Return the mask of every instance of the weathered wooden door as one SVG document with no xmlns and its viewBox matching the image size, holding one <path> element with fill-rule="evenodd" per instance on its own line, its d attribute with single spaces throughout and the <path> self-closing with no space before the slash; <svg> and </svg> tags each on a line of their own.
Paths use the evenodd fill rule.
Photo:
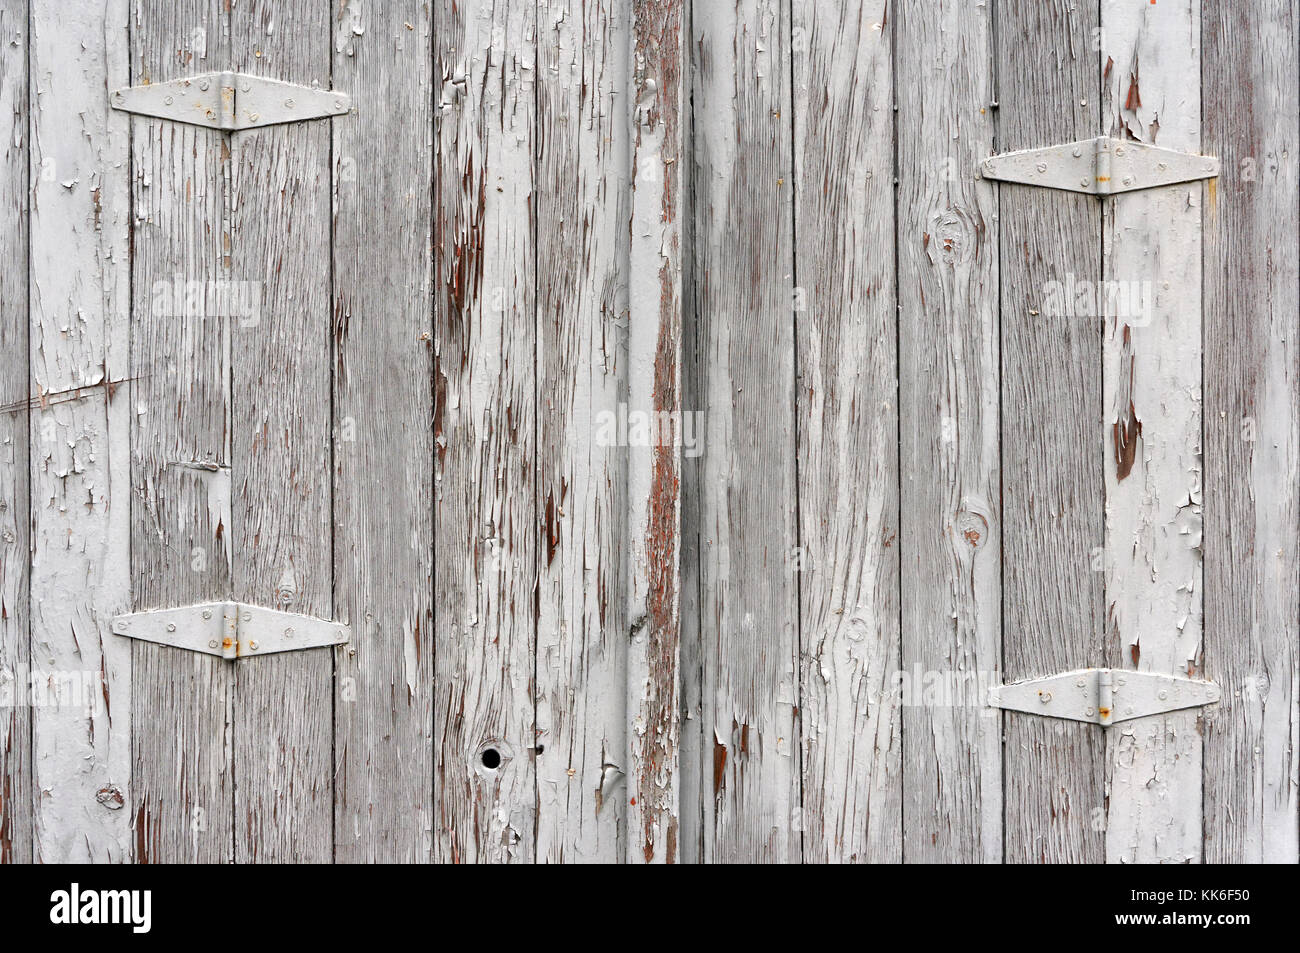
<svg viewBox="0 0 1300 953">
<path fill-rule="evenodd" d="M 0 0 L 0 688 L 0 861 L 831 862 L 1296 861 L 1300 836 L 1300 72 L 1298 0 L 1052 0 L 293 0 Z M 1018 710 L 999 686 L 1069 674 L 1087 698 L 1071 718 L 1036 680 L 1042 710 Z M 1160 694 L 1209 681 L 1220 700 L 1181 707 Z M 1151 715 L 1126 711 L 1130 682 L 1150 687 Z"/>
</svg>

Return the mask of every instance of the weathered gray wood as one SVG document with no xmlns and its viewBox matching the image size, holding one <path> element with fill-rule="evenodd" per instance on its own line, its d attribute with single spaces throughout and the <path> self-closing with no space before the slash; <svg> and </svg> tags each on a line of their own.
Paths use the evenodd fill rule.
<svg viewBox="0 0 1300 953">
<path fill-rule="evenodd" d="M 736 4 L 697 3 L 693 9 L 695 280 L 703 367 L 700 394 L 706 409 L 700 491 L 701 640 L 703 649 L 702 746 L 706 769 L 702 860 L 709 862 L 786 862 L 800 859 L 798 681 L 797 559 L 792 282 L 793 262 L 789 20 L 787 0 L 743 0 Z"/>
<path fill-rule="evenodd" d="M 434 10 L 437 90 L 435 253 L 435 366 L 437 462 L 435 476 L 436 645 L 434 854 L 445 862 L 528 861 L 535 855 L 535 772 L 534 649 L 539 523 L 535 498 L 536 395 L 534 177 L 536 7 L 534 3 L 440 0 Z"/>
<path fill-rule="evenodd" d="M 31 3 L 29 44 L 31 168 L 30 219 L 30 392 L 39 404 L 31 413 L 31 662 L 62 687 L 58 700 L 32 709 L 34 858 L 41 863 L 128 860 L 130 811 L 122 809 L 130 796 L 131 654 L 129 644 L 109 632 L 110 617 L 127 606 L 129 591 L 127 533 L 129 505 L 126 389 L 117 384 L 127 376 L 128 290 L 127 120 L 109 109 L 106 89 L 127 77 L 125 0 L 89 6 L 40 1 Z"/>
<path fill-rule="evenodd" d="M 260 282 L 261 315 L 255 325 L 232 324 L 231 424 L 233 592 L 237 600 L 325 618 L 333 615 L 330 446 L 330 283 L 324 279 L 324 264 L 331 259 L 330 122 L 315 121 L 246 131 L 231 137 L 229 279 Z M 235 776 L 235 859 L 240 862 L 323 862 L 333 856 L 332 649 L 316 649 L 271 655 L 237 669 L 232 739 Z M 231 6 L 231 69 L 278 80 L 329 88 L 331 56 L 328 7 L 317 3 L 297 10 L 290 20 L 273 1 Z"/>
<path fill-rule="evenodd" d="M 679 863 L 700 863 L 703 851 L 704 816 L 712 794 L 712 738 L 706 744 L 702 734 L 703 649 L 702 640 L 700 548 L 700 507 L 704 453 L 683 454 L 682 469 L 680 565 L 681 591 L 679 665 Z M 693 94 L 686 99 L 682 130 L 682 187 L 686 209 L 681 222 L 683 249 L 682 261 L 683 329 L 682 358 L 682 407 L 708 415 L 702 374 L 705 366 L 702 344 L 702 329 L 698 320 L 695 254 L 695 187 L 698 171 L 695 159 Z M 687 42 L 686 67 L 691 74 L 687 87 L 693 91 L 697 48 L 694 42 Z M 694 37 L 693 1 L 686 4 L 684 30 L 688 39 Z"/>
<path fill-rule="evenodd" d="M 675 863 L 678 857 L 678 782 L 680 623 L 680 579 L 679 574 L 681 453 L 694 452 L 695 418 L 682 418 L 682 289 L 681 280 L 683 200 L 681 174 L 684 93 L 687 79 L 684 0 L 642 0 L 633 4 L 631 23 L 630 105 L 633 111 L 628 362 L 628 412 L 649 415 L 651 446 L 641 446 L 629 437 L 628 456 L 629 623 L 631 636 L 627 670 L 628 768 L 629 773 L 628 860 Z"/>
<path fill-rule="evenodd" d="M 892 30 L 884 0 L 840 5 L 794 0 L 792 14 L 795 159 L 795 248 L 793 308 L 797 333 L 800 545 L 801 695 L 804 857 L 809 861 L 900 862 L 902 851 L 902 748 L 899 686 L 897 324 L 894 242 Z"/>
<path fill-rule="evenodd" d="M 421 3 L 343 6 L 335 27 L 333 83 L 352 97 L 356 114 L 333 121 L 334 229 L 334 551 L 336 614 L 354 625 L 351 646 L 337 653 L 338 677 L 335 702 L 335 859 L 340 862 L 427 862 L 432 852 L 433 608 L 433 409 L 430 391 L 433 349 L 430 292 L 433 157 L 431 12 Z"/>
<path fill-rule="evenodd" d="M 30 508 L 28 302 L 28 213 L 30 142 L 27 72 L 28 0 L 5 0 L 0 3 L 0 45 L 7 53 L 0 61 L 0 217 L 0 864 L 32 862 L 32 830 L 29 631 Z"/>
<path fill-rule="evenodd" d="M 1206 3 L 1203 12 L 1203 148 L 1222 160 L 1222 176 L 1206 189 L 1205 234 L 1204 416 L 1205 438 L 1205 675 L 1224 688 L 1223 701 L 1205 711 L 1204 826 L 1207 863 L 1296 863 L 1299 760 L 1296 672 L 1300 598 L 1300 304 L 1297 300 L 1300 204 L 1300 102 L 1296 4 L 1285 0 L 1242 5 Z"/>
<path fill-rule="evenodd" d="M 975 177 L 978 162 L 993 151 L 991 68 L 994 54 L 990 6 L 961 3 L 934 4 L 907 0 L 896 9 L 900 426 L 902 629 L 903 675 L 913 689 L 903 708 L 904 858 L 911 862 L 992 862 L 1002 859 L 1002 830 L 1000 717 L 986 710 L 978 686 L 1000 670 L 999 375 L 998 271 L 994 187 Z M 922 690 L 927 677 L 945 688 L 929 698 Z"/>
<path fill-rule="evenodd" d="M 230 140 L 220 132 L 148 118 L 132 119 L 132 205 L 133 213 L 130 406 L 132 466 L 131 547 L 133 607 L 138 610 L 230 598 L 233 551 L 229 441 L 230 320 L 219 300 L 219 282 L 230 278 L 225 262 L 229 224 L 225 202 Z M 234 670 L 224 660 L 143 642 L 133 642 L 132 750 L 134 795 L 131 807 L 136 862 L 224 862 L 233 857 L 231 741 Z M 220 0 L 137 0 L 131 18 L 131 76 L 117 85 L 159 82 L 225 68 L 227 20 Z"/>
<path fill-rule="evenodd" d="M 1094 196 L 1040 188 L 1000 184 L 996 236 L 1000 249 L 1002 412 L 1004 679 L 1013 681 L 1106 664 L 1102 643 L 1102 573 L 1093 560 L 1103 541 L 1102 473 L 1096 438 L 1102 431 L 1100 313 L 1072 290 L 1093 287 L 1101 278 L 1101 205 Z M 1099 86 L 1094 38 L 1099 25 L 1097 6 L 1016 0 L 997 6 L 997 152 L 1028 149 L 1096 136 Z M 1096 863 L 1104 859 L 1104 736 L 1097 726 L 1007 711 L 1004 726 L 1006 862 Z M 1049 40 L 1050 57 L 1029 54 Z"/>
<path fill-rule="evenodd" d="M 624 688 L 628 645 L 625 575 L 627 548 L 626 451 L 609 438 L 608 424 L 626 407 L 627 348 L 628 160 L 627 33 L 631 12 L 626 0 L 557 0 L 539 7 L 537 205 L 537 388 L 538 466 L 536 498 L 539 510 L 537 672 L 537 861 L 613 863 L 623 858 L 628 795 Z"/>
<path fill-rule="evenodd" d="M 1105 449 L 1105 568 L 1106 638 L 1111 665 L 1172 674 L 1193 674 L 1201 668 L 1202 580 L 1201 547 L 1201 182 L 1122 194 L 1105 202 L 1104 278 L 1149 289 L 1150 312 L 1109 316 L 1103 329 Z M 1102 0 L 1103 130 L 1110 136 L 1191 152 L 1199 151 L 1200 95 L 1199 0 L 1168 0 L 1155 5 Z M 1199 711 L 1187 710 L 1123 723 L 1107 733 L 1108 762 L 1106 856 L 1110 862 L 1196 862 L 1202 858 L 1202 742 Z"/>
</svg>

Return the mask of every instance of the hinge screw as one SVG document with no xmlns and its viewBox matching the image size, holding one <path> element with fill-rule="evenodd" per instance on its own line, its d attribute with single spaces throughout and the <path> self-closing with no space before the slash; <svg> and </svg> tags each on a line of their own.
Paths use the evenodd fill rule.
<svg viewBox="0 0 1300 953">
<path fill-rule="evenodd" d="M 217 640 L 210 640 L 208 643 L 209 648 L 213 648 L 214 649 L 218 647 L 218 643 Z"/>
<path fill-rule="evenodd" d="M 249 117 L 251 122 L 257 122 L 260 118 L 260 114 L 256 113 L 251 113 Z"/>
<path fill-rule="evenodd" d="M 209 86 L 209 82 L 206 80 L 202 80 L 199 84 L 200 89 L 204 91 L 208 90 Z"/>
<path fill-rule="evenodd" d="M 1051 692 L 1045 692 L 1039 692 L 1040 702 L 1046 704 L 1050 703 L 1052 699 L 1052 695 Z"/>
<path fill-rule="evenodd" d="M 1158 694 L 1159 700 L 1166 700 L 1168 696 L 1168 692 L 1162 689 Z"/>
<path fill-rule="evenodd" d="M 285 638 L 293 638 L 294 634 L 294 629 L 291 627 L 284 629 L 284 634 Z"/>
<path fill-rule="evenodd" d="M 177 626 L 173 623 L 169 623 L 166 627 L 168 632 L 175 633 Z"/>
<path fill-rule="evenodd" d="M 246 612 L 242 614 L 242 620 L 246 622 L 251 621 L 251 614 Z"/>
<path fill-rule="evenodd" d="M 1038 172 L 1042 173 L 1046 172 L 1047 168 L 1047 164 L 1044 162 L 1039 162 L 1036 166 Z"/>
<path fill-rule="evenodd" d="M 295 101 L 291 98 L 286 100 L 284 104 L 286 108 L 292 109 L 295 105 Z"/>
<path fill-rule="evenodd" d="M 167 95 L 164 99 L 165 104 L 169 105 L 173 104 L 173 96 Z"/>
<path fill-rule="evenodd" d="M 202 618 L 206 620 L 211 618 L 211 610 L 204 610 L 202 613 Z"/>
<path fill-rule="evenodd" d="M 1085 177 L 1080 180 L 1081 185 L 1085 188 L 1089 187 L 1090 182 L 1089 178 Z"/>
<path fill-rule="evenodd" d="M 249 646 L 250 650 L 255 651 L 258 649 L 258 642 L 254 640 L 249 642 Z"/>
</svg>

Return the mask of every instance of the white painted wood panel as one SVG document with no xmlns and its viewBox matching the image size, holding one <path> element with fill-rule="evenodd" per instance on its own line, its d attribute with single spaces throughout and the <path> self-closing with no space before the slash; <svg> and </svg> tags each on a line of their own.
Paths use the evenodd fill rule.
<svg viewBox="0 0 1300 953">
<path fill-rule="evenodd" d="M 626 558 L 626 456 L 616 440 L 620 412 L 626 412 L 629 136 L 627 83 L 629 4 L 623 0 L 594 3 L 559 0 L 539 6 L 537 206 L 537 365 L 538 465 L 536 497 L 539 510 L 537 657 L 537 858 L 539 862 L 616 862 L 624 856 L 628 796 L 625 711 L 627 648 Z"/>
<path fill-rule="evenodd" d="M 1104 277 L 1149 292 L 1150 310 L 1108 315 L 1103 331 L 1106 508 L 1105 585 L 1107 647 L 1111 666 L 1190 676 L 1202 668 L 1201 217 L 1205 185 L 1194 182 L 1119 195 L 1105 201 Z M 1169 0 L 1156 5 L 1103 0 L 1101 22 L 1104 131 L 1115 138 L 1196 153 L 1200 145 L 1200 5 L 1198 0 Z M 1108 732 L 1108 803 L 1106 855 L 1109 862 L 1199 862 L 1202 857 L 1202 713 L 1186 710 L 1122 723 Z"/>
<path fill-rule="evenodd" d="M 129 277 L 128 214 L 128 122 L 109 108 L 107 92 L 127 77 L 126 0 L 86 6 L 36 0 L 31 3 L 29 44 L 31 168 L 29 236 L 30 392 L 36 403 L 31 415 L 31 662 L 58 684 L 58 699 L 31 710 L 34 859 L 40 862 L 119 862 L 130 858 L 130 797 L 131 653 L 129 644 L 110 633 L 110 616 L 127 608 L 129 597 L 128 555 L 129 477 L 127 397 Z"/>
</svg>

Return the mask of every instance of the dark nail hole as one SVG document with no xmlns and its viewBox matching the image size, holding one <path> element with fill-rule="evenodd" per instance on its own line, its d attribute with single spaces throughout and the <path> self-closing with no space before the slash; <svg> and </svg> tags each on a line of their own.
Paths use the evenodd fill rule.
<svg viewBox="0 0 1300 953">
<path fill-rule="evenodd" d="M 543 753 L 545 749 L 543 744 L 538 744 L 536 747 L 536 753 L 539 755 Z"/>
<path fill-rule="evenodd" d="M 490 770 L 495 770 L 500 766 L 502 758 L 499 751 L 494 748 L 488 748 L 482 752 L 481 759 L 483 766 Z"/>
</svg>

